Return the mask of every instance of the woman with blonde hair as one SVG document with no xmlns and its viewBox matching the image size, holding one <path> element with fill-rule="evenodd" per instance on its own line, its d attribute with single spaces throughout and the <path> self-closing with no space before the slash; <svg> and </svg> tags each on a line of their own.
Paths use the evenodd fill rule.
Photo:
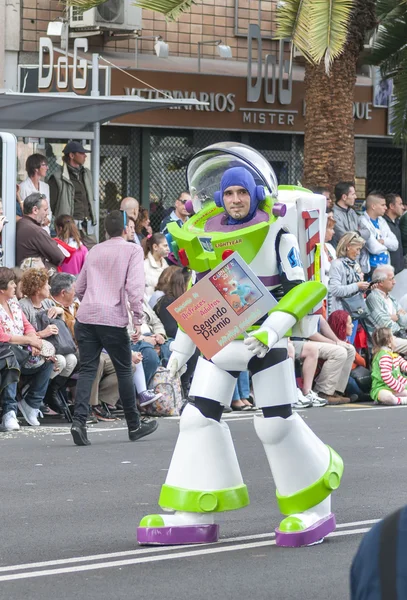
<svg viewBox="0 0 407 600">
<path fill-rule="evenodd" d="M 70 255 L 63 262 L 59 267 L 59 271 L 71 274 L 75 276 L 79 274 L 83 266 L 88 250 L 81 240 L 79 232 L 74 220 L 70 215 L 59 215 L 55 220 L 55 227 L 57 235 L 55 241 L 64 247 Z"/>
<path fill-rule="evenodd" d="M 364 239 L 356 232 L 348 232 L 339 241 L 336 249 L 337 259 L 332 262 L 329 274 L 328 291 L 328 315 L 332 314 L 336 310 L 344 310 L 350 313 L 349 307 L 346 303 L 346 299 L 366 291 L 369 287 L 369 283 L 364 281 L 364 276 L 358 260 L 361 250 L 365 243 Z"/>
</svg>

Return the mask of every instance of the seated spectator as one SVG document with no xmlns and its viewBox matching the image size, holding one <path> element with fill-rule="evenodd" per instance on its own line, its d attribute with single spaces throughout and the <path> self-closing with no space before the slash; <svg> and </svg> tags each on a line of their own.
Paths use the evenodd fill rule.
<svg viewBox="0 0 407 600">
<path fill-rule="evenodd" d="M 327 400 L 330 405 L 343 404 L 351 400 L 344 394 L 355 357 L 355 349 L 352 345 L 342 341 L 336 336 L 325 319 L 320 316 L 318 331 L 309 337 L 309 341 L 312 341 L 316 346 L 318 350 L 319 358 L 324 361 L 320 372 L 315 381 L 314 389 L 319 397 Z"/>
<path fill-rule="evenodd" d="M 395 275 L 404 269 L 404 256 L 402 238 L 400 226 L 400 219 L 404 212 L 402 198 L 397 194 L 387 194 L 385 198 L 387 208 L 383 218 L 388 224 L 389 228 L 396 238 L 398 243 L 398 248 L 394 251 L 390 251 L 390 261 L 395 270 Z"/>
<path fill-rule="evenodd" d="M 57 237 L 55 241 L 59 242 L 59 241 L 63 242 L 65 248 L 70 252 L 70 256 L 66 257 L 60 267 L 60 271 L 74 275 L 78 275 L 80 272 L 84 263 L 88 250 L 86 246 L 82 243 L 79 231 L 73 218 L 68 215 L 59 215 L 55 220 L 55 226 Z"/>
<path fill-rule="evenodd" d="M 43 194 L 35 193 L 27 197 L 24 202 L 24 216 L 16 223 L 16 260 L 18 267 L 26 258 L 39 258 L 43 263 L 46 268 L 59 266 L 64 260 L 65 256 L 56 243 L 41 226 L 45 223 L 48 213 L 48 202 Z"/>
<path fill-rule="evenodd" d="M 48 162 L 46 157 L 41 154 L 37 153 L 29 156 L 26 161 L 26 165 L 25 165 L 28 177 L 19 185 L 19 194 L 22 202 L 30 195 L 34 193 L 39 193 L 45 196 L 49 207 L 50 204 L 50 194 L 49 185 L 44 180 L 47 175 L 48 169 Z M 50 234 L 50 226 L 52 219 L 52 214 L 50 208 L 49 208 L 48 215 L 43 227 L 46 232 Z"/>
<path fill-rule="evenodd" d="M 132 351 L 141 353 L 143 357 L 143 366 L 147 383 L 148 384 L 160 365 L 166 366 L 171 352 L 169 347 L 170 342 L 167 338 L 165 328 L 156 314 L 144 299 L 143 306 L 143 321 L 141 327 L 141 334 L 137 342 L 132 344 Z M 129 332 L 131 338 L 133 334 L 132 324 L 130 321 Z"/>
<path fill-rule="evenodd" d="M 395 284 L 394 268 L 390 265 L 383 265 L 375 269 L 372 276 L 372 284 L 375 284 L 375 289 L 370 292 L 366 301 L 368 309 L 368 314 L 365 322 L 367 327 L 368 333 L 372 336 L 375 329 L 384 327 L 390 328 L 395 338 L 396 351 L 407 356 L 407 336 L 406 332 L 407 322 L 407 312 L 403 310 L 395 298 L 390 293 Z"/>
<path fill-rule="evenodd" d="M 378 328 L 373 334 L 372 338 L 374 355 L 372 365 L 372 384 L 371 397 L 377 403 L 389 405 L 407 405 L 407 361 L 395 352 L 396 348 L 395 340 L 390 328 Z"/>
<path fill-rule="evenodd" d="M 332 262 L 329 275 L 328 288 L 328 316 L 337 310 L 347 310 L 346 298 L 354 297 L 358 294 L 366 291 L 369 286 L 368 282 L 363 281 L 364 276 L 358 260 L 361 250 L 364 245 L 364 240 L 356 233 L 347 233 L 341 239 L 336 247 L 337 259 Z"/>
<path fill-rule="evenodd" d="M 57 307 L 52 299 L 50 299 L 50 289 L 47 272 L 43 270 L 31 269 L 24 272 L 21 280 L 23 297 L 20 301 L 20 305 L 27 319 L 37 332 L 39 339 L 47 339 L 54 335 L 58 335 L 58 327 L 57 323 L 48 324 L 45 329 L 41 329 L 39 325 L 38 318 L 40 314 L 46 312 L 50 319 L 56 319 L 58 316 L 63 318 L 64 312 L 61 307 Z M 58 413 L 63 412 L 63 407 L 60 402 L 58 395 L 59 390 L 65 387 L 78 362 L 76 354 L 70 353 L 65 355 L 59 354 L 55 354 L 55 367 L 50 377 L 51 381 L 46 394 L 44 401 L 51 409 Z"/>
<path fill-rule="evenodd" d="M 125 197 L 122 201 L 120 205 L 120 210 L 125 211 L 128 217 L 134 219 L 135 222 L 137 222 L 139 211 L 139 203 L 137 199 L 132 197 Z M 133 241 L 140 245 L 140 242 L 138 237 L 135 232 Z"/>
<path fill-rule="evenodd" d="M 311 341 L 291 339 L 288 345 L 288 353 L 294 362 L 295 358 L 301 362 L 302 388 L 297 387 L 297 392 L 298 396 L 297 401 L 294 405 L 295 408 L 318 407 L 323 407 L 328 403 L 326 399 L 319 397 L 312 389 L 313 382 L 318 364 L 319 353 L 316 344 Z"/>
<path fill-rule="evenodd" d="M 140 242 L 145 238 L 153 233 L 150 222 L 149 214 L 147 208 L 140 208 L 139 215 L 136 224 L 135 230 Z"/>
<path fill-rule="evenodd" d="M 17 386 L 20 375 L 20 366 L 9 344 L 5 343 L 0 343 L 0 410 L 3 413 L 0 427 L 0 431 L 13 431 L 21 429 L 16 417 L 17 409 L 15 401 Z M 8 410 L 5 412 L 5 408 L 8 404 Z"/>
<path fill-rule="evenodd" d="M 366 250 L 369 256 L 369 262 L 370 270 L 374 270 L 377 266 L 390 263 L 390 258 L 389 251 L 396 251 L 398 248 L 398 242 L 396 237 L 389 228 L 389 226 L 383 217 L 386 210 L 386 202 L 384 197 L 381 193 L 375 192 L 371 192 L 366 199 L 366 210 L 359 220 L 359 227 L 369 232 L 369 236 L 366 241 Z"/>
<path fill-rule="evenodd" d="M 51 299 L 55 304 L 55 306 L 60 307 L 63 311 L 64 319 L 72 335 L 73 339 L 75 339 L 74 329 L 76 314 L 80 304 L 75 295 L 75 277 L 67 273 L 56 273 L 50 280 L 50 289 Z"/>
<path fill-rule="evenodd" d="M 163 296 L 165 292 L 163 291 L 167 289 L 168 283 L 175 269 L 179 267 L 179 265 L 172 265 L 163 270 L 158 280 L 155 290 L 151 296 L 148 300 L 148 304 L 151 309 L 154 309 L 157 302 L 159 298 Z"/>
<path fill-rule="evenodd" d="M 366 362 L 364 358 L 355 351 L 355 358 L 349 378 L 348 384 L 345 390 L 345 394 L 351 398 L 356 396 L 358 401 L 365 401 L 370 399 L 370 397 L 366 390 L 362 390 L 356 378 L 357 374 L 356 368 L 361 367 L 365 370 L 364 376 L 370 378 L 369 372 L 366 368 Z M 328 320 L 329 325 L 340 341 L 348 342 L 352 335 L 353 329 L 353 324 L 351 316 L 345 311 L 341 310 L 337 310 L 332 313 Z M 352 399 L 356 401 L 356 397 Z"/>
<path fill-rule="evenodd" d="M 237 379 L 236 386 L 233 395 L 231 405 L 231 409 L 235 411 L 247 411 L 258 410 L 249 400 L 250 394 L 250 384 L 249 375 L 248 371 L 241 371 Z"/>
<path fill-rule="evenodd" d="M 335 200 L 335 204 L 333 208 L 333 217 L 335 220 L 335 234 L 332 242 L 335 247 L 344 234 L 351 232 L 356 232 L 359 230 L 358 221 L 358 215 L 354 209 L 354 205 L 357 197 L 353 182 L 345 182 L 341 181 L 336 185 L 334 190 Z"/>
<path fill-rule="evenodd" d="M 328 281 L 331 264 L 337 257 L 336 251 L 331 242 L 335 232 L 334 228 L 335 226 L 335 221 L 332 216 L 330 216 L 333 213 L 327 214 L 327 220 L 325 236 L 324 250 L 321 254 L 321 260 L 323 272 L 323 281 L 324 283 Z"/>
<path fill-rule="evenodd" d="M 186 202 L 191 199 L 191 195 L 186 191 L 182 191 L 175 202 L 175 206 L 173 211 L 166 217 L 163 220 L 160 225 L 160 232 L 164 234 L 168 233 L 168 224 L 172 222 L 176 222 L 181 228 L 188 218 L 189 214 L 185 207 Z"/>
<path fill-rule="evenodd" d="M 29 358 L 20 365 L 20 371 L 22 375 L 29 376 L 29 385 L 28 390 L 23 399 L 18 402 L 18 406 L 24 418 L 29 425 L 36 426 L 40 425 L 38 418 L 41 405 L 45 396 L 54 365 L 53 362 L 44 360 L 40 355 L 42 348 L 42 340 L 38 338 L 34 329 L 25 316 L 15 296 L 16 285 L 14 279 L 14 273 L 10 268 L 0 267 L 0 343 L 7 343 L 20 348 L 23 346 L 31 349 Z M 15 430 L 19 429 L 17 418 L 17 383 L 15 382 L 9 386 L 3 399 L 3 427 L 7 430 Z"/>
<path fill-rule="evenodd" d="M 135 226 L 136 228 L 136 223 L 134 219 L 131 217 L 127 217 L 126 234 L 126 241 L 128 241 L 132 243 L 136 243 L 135 241 L 136 235 L 136 231 Z"/>
<path fill-rule="evenodd" d="M 159 233 L 155 233 L 144 240 L 143 245 L 145 257 L 144 263 L 145 283 L 145 294 L 149 299 L 155 290 L 160 274 L 169 266 L 165 260 L 169 253 L 169 249 L 167 241 L 164 235 Z"/>
<path fill-rule="evenodd" d="M 168 312 L 167 307 L 186 291 L 188 283 L 191 277 L 191 271 L 186 268 L 172 266 L 167 269 L 171 269 L 171 275 L 165 286 L 163 286 L 164 295 L 159 298 L 154 308 L 154 310 L 164 327 L 167 338 L 175 339 L 178 328 L 178 324 L 174 317 Z M 181 380 L 183 387 L 184 397 L 187 397 L 189 390 L 191 378 L 195 369 L 200 353 L 198 347 L 194 354 L 188 362 L 186 372 L 181 376 Z"/>
</svg>

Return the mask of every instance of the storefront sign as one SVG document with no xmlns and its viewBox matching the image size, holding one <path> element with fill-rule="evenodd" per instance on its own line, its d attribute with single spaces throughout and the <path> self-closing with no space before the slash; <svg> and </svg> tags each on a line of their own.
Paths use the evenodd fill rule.
<svg viewBox="0 0 407 600">
<path fill-rule="evenodd" d="M 247 97 L 247 80 L 243 77 L 151 71 L 147 72 L 128 71 L 129 73 L 149 83 L 152 87 L 135 88 L 129 87 L 130 79 L 127 74 L 117 70 L 112 70 L 111 93 L 115 95 L 137 95 L 149 99 L 162 98 L 164 94 L 183 99 L 192 98 L 208 102 L 206 107 L 194 107 L 188 106 L 172 109 L 163 109 L 120 118 L 117 122 L 145 126 L 233 130 L 242 131 L 283 132 L 303 133 L 305 125 L 305 84 L 301 81 L 292 81 L 291 98 L 290 104 L 281 104 L 276 96 L 275 104 L 270 104 L 262 93 L 257 102 L 248 102 Z M 387 136 L 387 110 L 372 107 L 372 89 L 368 86 L 356 86 L 355 91 L 354 113 L 356 136 Z"/>
<path fill-rule="evenodd" d="M 45 90 L 51 87 L 55 75 L 54 68 L 56 66 L 56 84 L 58 89 L 65 92 L 69 86 L 69 60 L 67 55 L 60 55 L 56 57 L 52 40 L 46 37 L 42 37 L 39 41 L 39 67 L 38 90 Z M 88 64 L 86 60 L 78 58 L 78 51 L 87 52 L 88 48 L 88 40 L 84 38 L 76 38 L 74 41 L 74 49 L 72 75 L 72 87 L 78 91 L 86 89 L 88 76 Z M 45 56 L 47 59 L 45 63 Z"/>
</svg>

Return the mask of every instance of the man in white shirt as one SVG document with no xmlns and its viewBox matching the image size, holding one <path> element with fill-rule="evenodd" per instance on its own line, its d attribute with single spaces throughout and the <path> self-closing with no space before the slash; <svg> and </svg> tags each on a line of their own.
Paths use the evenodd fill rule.
<svg viewBox="0 0 407 600">
<path fill-rule="evenodd" d="M 42 180 L 47 176 L 48 168 L 48 161 L 44 155 L 37 153 L 29 156 L 26 162 L 26 169 L 28 176 L 20 185 L 19 188 L 20 195 L 22 202 L 27 197 L 33 193 L 39 193 L 45 196 L 49 207 L 50 207 L 50 196 L 49 185 Z M 52 214 L 50 208 L 49 208 L 48 221 L 43 227 L 50 234 L 50 230 L 49 226 L 52 220 Z"/>
</svg>

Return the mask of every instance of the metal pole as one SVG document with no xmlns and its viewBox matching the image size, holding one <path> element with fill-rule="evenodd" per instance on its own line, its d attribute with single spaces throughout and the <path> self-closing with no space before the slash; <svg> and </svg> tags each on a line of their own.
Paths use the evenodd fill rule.
<svg viewBox="0 0 407 600">
<path fill-rule="evenodd" d="M 135 67 L 138 68 L 138 39 L 136 36 L 135 41 Z"/>
<path fill-rule="evenodd" d="M 97 223 L 96 224 L 96 228 L 95 235 L 98 242 L 99 240 L 99 229 L 100 207 L 99 187 L 100 171 L 100 123 L 96 121 L 93 125 L 94 138 L 92 144 L 91 164 L 93 183 L 94 209 Z M 91 96 L 96 97 L 100 96 L 99 87 L 99 55 L 95 52 L 92 56 L 92 87 Z"/>
<path fill-rule="evenodd" d="M 3 209 L 4 213 L 7 217 L 8 221 L 4 226 L 2 233 L 3 261 L 3 265 L 11 268 L 15 266 L 16 227 L 16 172 L 17 142 L 16 138 L 12 133 L 1 133 L 2 155 L 2 188 L 1 192 L 3 204 Z"/>
</svg>

